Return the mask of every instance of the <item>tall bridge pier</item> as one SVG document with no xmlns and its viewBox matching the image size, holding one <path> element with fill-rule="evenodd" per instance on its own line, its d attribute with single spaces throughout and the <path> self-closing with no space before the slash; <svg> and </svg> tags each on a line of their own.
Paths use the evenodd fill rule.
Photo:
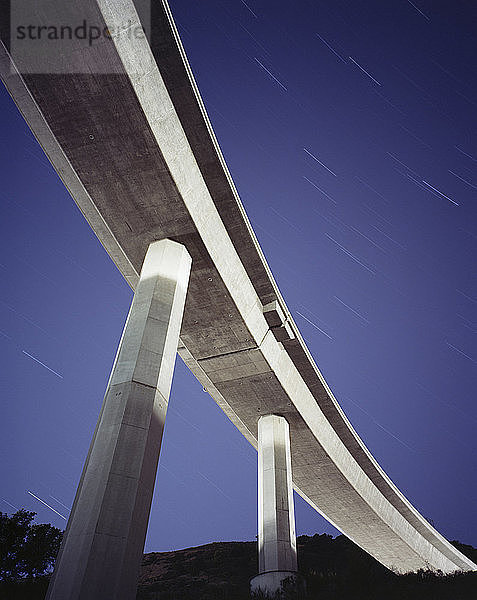
<svg viewBox="0 0 477 600">
<path fill-rule="evenodd" d="M 250 581 L 252 593 L 260 591 L 272 596 L 281 591 L 284 580 L 289 580 L 293 585 L 297 579 L 297 555 L 295 525 L 289 426 L 287 420 L 282 416 L 271 414 L 260 417 L 258 424 L 258 546 L 259 574 Z"/>
<path fill-rule="evenodd" d="M 26 7 L 28 21 L 42 27 L 51 24 L 91 22 L 97 30 L 111 34 L 93 43 L 79 39 L 57 48 L 50 39 L 47 54 L 33 45 L 12 44 L 9 10 L 0 11 L 0 74 L 3 82 L 91 228 L 136 294 L 81 481 L 49 594 L 49 600 L 125 599 L 133 590 L 133 571 L 140 562 L 176 349 L 183 361 L 236 427 L 255 448 L 259 447 L 257 414 L 281 415 L 288 422 L 294 490 L 313 508 L 382 564 L 401 573 L 429 567 L 447 573 L 477 569 L 476 565 L 453 546 L 419 513 L 378 464 L 347 418 L 313 358 L 276 283 L 251 226 L 216 139 L 166 0 L 150 2 L 151 38 L 130 33 L 144 32 L 139 0 L 82 0 L 78 2 L 48 0 L 26 3 L 18 0 L 16 7 Z M 150 257 L 167 246 L 158 264 L 175 268 L 154 271 Z M 107 578 L 114 582 L 114 590 L 104 588 Z M 293 571 L 294 565 L 280 564 L 279 569 Z M 189 269 L 190 283 L 184 308 Z"/>
<path fill-rule="evenodd" d="M 168 239 L 151 243 L 148 249 L 109 381 L 102 408 L 80 481 L 47 596 L 48 600 L 132 600 L 136 597 L 137 582 L 144 546 L 157 468 L 191 265 L 191 259 L 185 247 Z"/>
</svg>

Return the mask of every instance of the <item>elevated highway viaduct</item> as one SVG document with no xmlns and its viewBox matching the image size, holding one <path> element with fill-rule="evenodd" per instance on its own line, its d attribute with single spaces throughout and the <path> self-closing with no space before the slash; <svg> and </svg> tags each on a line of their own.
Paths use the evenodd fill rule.
<svg viewBox="0 0 477 600">
<path fill-rule="evenodd" d="M 94 45 L 68 48 L 61 58 L 63 68 L 51 73 L 34 73 L 9 51 L 9 41 L 4 34 L 0 59 L 1 72 L 4 83 L 70 193 L 104 247 L 131 287 L 135 289 L 146 252 L 152 241 L 168 238 L 185 246 L 193 261 L 177 353 L 246 439 L 256 447 L 258 417 L 271 413 L 282 415 L 289 423 L 294 488 L 307 502 L 347 536 L 388 568 L 404 573 L 430 567 L 447 573 L 477 568 L 426 521 L 390 480 L 351 426 L 316 365 L 280 293 L 246 215 L 212 129 L 166 1 L 152 2 L 151 39 L 129 37 L 125 29 Z M 120 20 L 140 24 L 132 0 L 81 0 L 84 18 L 112 28 Z M 60 15 L 69 8 L 59 0 L 51 2 Z M 42 3 L 32 3 L 33 12 Z"/>
</svg>

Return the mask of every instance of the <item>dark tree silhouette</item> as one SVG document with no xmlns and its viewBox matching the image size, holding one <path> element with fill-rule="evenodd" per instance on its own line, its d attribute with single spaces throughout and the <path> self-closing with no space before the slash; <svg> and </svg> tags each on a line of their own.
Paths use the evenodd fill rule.
<svg viewBox="0 0 477 600">
<path fill-rule="evenodd" d="M 297 538 L 300 572 L 307 589 L 285 591 L 283 600 L 444 600 L 476 600 L 477 572 L 455 574 L 446 576 L 428 571 L 399 575 L 389 571 L 344 536 L 317 535 L 311 537 L 301 536 Z M 257 542 L 216 542 L 204 546 L 169 552 L 151 553 L 144 556 L 137 600 L 250 600 L 249 581 L 257 572 Z M 35 513 L 21 509 L 10 516 L 0 512 L 0 600 L 43 600 L 48 586 L 49 575 L 60 546 L 62 532 L 49 524 L 33 524 Z M 456 547 L 473 560 L 477 561 L 477 550 L 471 546 L 453 542 Z"/>
<path fill-rule="evenodd" d="M 36 513 L 21 509 L 10 516 L 0 512 L 0 581 L 12 581 L 24 578 L 31 578 L 46 574 L 50 571 L 60 547 L 62 532 L 50 524 L 33 524 Z"/>
</svg>

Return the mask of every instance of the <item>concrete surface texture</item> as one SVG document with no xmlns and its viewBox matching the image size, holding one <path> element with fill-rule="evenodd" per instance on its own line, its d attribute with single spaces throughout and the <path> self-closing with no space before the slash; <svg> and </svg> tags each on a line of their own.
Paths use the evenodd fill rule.
<svg viewBox="0 0 477 600">
<path fill-rule="evenodd" d="M 181 245 L 168 239 L 151 244 L 147 253 L 113 368 L 98 422 L 86 461 L 47 597 L 51 600 L 101 600 L 108 598 L 129 600 L 135 597 L 140 564 L 142 557 L 177 348 L 191 262 L 188 251 Z"/>
<path fill-rule="evenodd" d="M 289 427 L 285 418 L 277 415 L 267 415 L 260 418 L 258 424 L 258 535 L 259 573 L 270 571 L 286 571 L 293 572 L 297 570 L 297 556 L 291 462 Z"/>
<path fill-rule="evenodd" d="M 256 593 L 260 590 L 264 593 L 272 595 L 280 591 L 284 580 L 297 575 L 297 555 L 291 461 L 289 427 L 285 418 L 278 415 L 263 415 L 258 422 L 258 544 L 259 574 L 251 580 L 251 591 Z"/>
<path fill-rule="evenodd" d="M 152 3 L 152 40 L 128 38 L 124 31 L 83 51 L 91 73 L 31 74 L 17 70 L 5 43 L 0 45 L 0 70 L 4 83 L 90 225 L 130 285 L 135 288 L 149 243 L 166 237 L 185 245 L 193 261 L 179 345 L 179 354 L 204 387 L 251 444 L 257 447 L 257 421 L 260 414 L 277 413 L 287 418 L 290 430 L 294 488 L 305 500 L 357 544 L 387 566 L 401 572 L 430 567 L 447 572 L 477 568 L 436 531 L 404 497 L 374 459 L 345 416 L 314 361 L 278 289 L 241 204 L 214 135 L 166 1 Z M 118 11 L 133 24 L 139 20 L 132 1 L 81 0 L 85 17 L 101 18 L 105 26 L 114 24 Z M 52 0 L 60 19 L 66 4 L 60 0 Z M 41 0 L 30 9 L 41 19 Z M 97 65 L 102 74 L 93 74 Z"/>
<path fill-rule="evenodd" d="M 295 590 L 300 584 L 296 572 L 276 571 L 277 572 L 270 571 L 259 575 L 252 579 L 250 583 L 250 589 L 252 597 L 253 598 L 255 594 L 259 598 L 267 597 L 275 599 L 284 595 L 285 589 L 290 590 Z"/>
</svg>

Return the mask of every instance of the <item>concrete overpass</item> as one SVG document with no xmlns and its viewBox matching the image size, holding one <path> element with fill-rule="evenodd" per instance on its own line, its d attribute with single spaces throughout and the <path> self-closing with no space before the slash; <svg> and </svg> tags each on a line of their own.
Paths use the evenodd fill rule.
<svg viewBox="0 0 477 600">
<path fill-rule="evenodd" d="M 153 241 L 168 238 L 183 245 L 193 259 L 178 351 L 191 371 L 250 443 L 257 447 L 257 423 L 260 415 L 272 413 L 284 416 L 289 424 L 294 489 L 313 507 L 352 540 L 386 566 L 402 573 L 428 567 L 448 572 L 477 569 L 476 565 L 454 548 L 419 513 L 388 478 L 350 424 L 317 367 L 279 291 L 245 213 L 215 137 L 166 1 L 152 3 L 151 40 L 129 36 L 126 28 L 95 45 L 72 44 L 61 57 L 63 68 L 51 73 L 33 72 L 10 50 L 8 27 L 3 26 L 0 71 L 5 85 L 81 211 L 130 286 L 135 290 L 147 249 Z M 113 29 L 119 19 L 140 25 L 132 0 L 82 0 L 80 7 L 85 19 Z M 67 19 L 69 7 L 59 0 L 49 3 Z M 37 3 L 29 11 L 41 22 L 42 16 Z"/>
</svg>

